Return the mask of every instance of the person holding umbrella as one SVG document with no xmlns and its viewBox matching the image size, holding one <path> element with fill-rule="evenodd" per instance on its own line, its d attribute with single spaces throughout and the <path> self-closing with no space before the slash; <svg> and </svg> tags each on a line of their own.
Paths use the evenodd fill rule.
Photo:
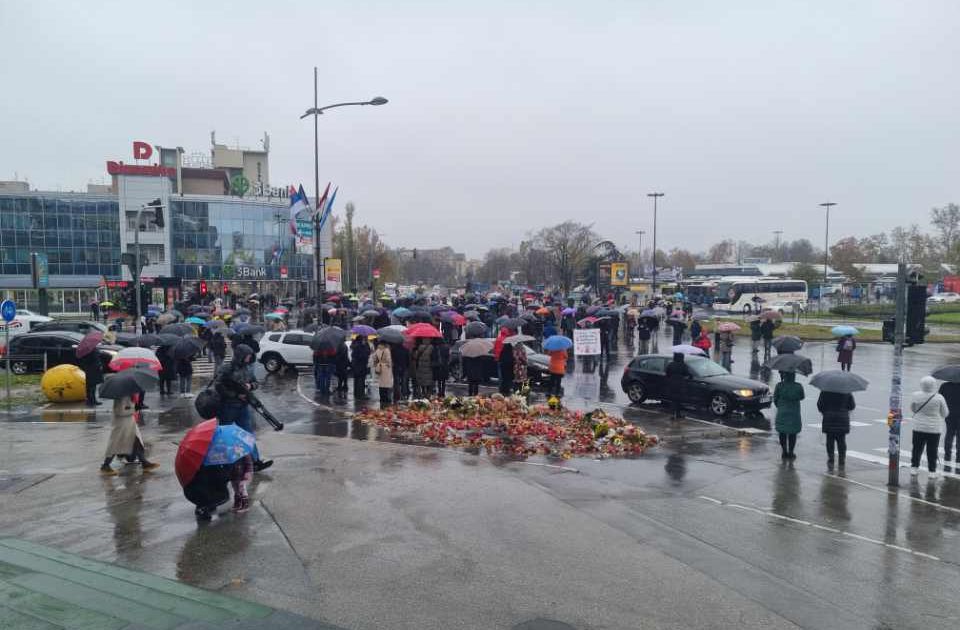
<svg viewBox="0 0 960 630">
<path fill-rule="evenodd" d="M 366 399 L 366 378 L 369 366 L 370 354 L 370 348 L 365 336 L 358 334 L 353 340 L 350 347 L 351 365 L 354 381 L 354 398 L 360 400 Z"/>
<path fill-rule="evenodd" d="M 373 355 L 372 362 L 374 375 L 377 380 L 381 408 L 390 405 L 391 401 L 391 394 L 394 385 L 392 355 L 389 345 L 385 340 L 378 338 L 376 342 L 376 349 Z"/>
<path fill-rule="evenodd" d="M 219 505 L 227 502 L 230 497 L 227 487 L 228 482 L 233 486 L 234 494 L 233 512 L 243 512 L 249 508 L 249 498 L 246 487 L 252 477 L 253 468 L 253 455 L 256 451 L 256 443 L 253 434 L 235 425 L 218 425 L 216 420 L 207 420 L 190 429 L 181 441 L 175 460 L 175 471 L 186 498 L 196 505 L 195 516 L 200 521 L 210 521 Z"/>
<path fill-rule="evenodd" d="M 108 376 L 101 391 L 102 397 L 114 400 L 112 426 L 103 461 L 100 468 L 100 473 L 105 476 L 117 476 L 117 472 L 111 465 L 114 457 L 121 456 L 132 462 L 139 461 L 144 472 L 157 469 L 158 465 L 146 459 L 143 439 L 136 421 L 137 413 L 134 395 L 156 387 L 158 380 L 157 374 L 148 369 L 134 367 Z"/>
<path fill-rule="evenodd" d="M 254 430 L 250 407 L 249 395 L 257 386 L 251 367 L 256 355 L 250 347 L 244 344 L 240 344 L 235 347 L 231 362 L 225 363 L 215 375 L 213 386 L 220 398 L 221 404 L 218 422 L 225 425 L 234 424 L 252 434 Z M 273 460 L 261 460 L 258 452 L 254 450 L 254 468 L 257 472 L 273 465 Z"/>
<path fill-rule="evenodd" d="M 776 410 L 775 427 L 777 431 L 782 451 L 782 459 L 796 459 L 794 451 L 798 434 L 802 428 L 800 403 L 805 397 L 803 386 L 795 381 L 795 372 L 780 372 L 781 380 L 775 387 L 773 399 Z"/>
<path fill-rule="evenodd" d="M 832 470 L 834 465 L 834 451 L 838 456 L 838 464 L 841 469 L 845 466 L 846 444 L 846 435 L 850 430 L 850 412 L 856 408 L 853 392 L 866 390 L 868 383 L 863 377 L 846 371 L 828 370 L 817 374 L 810 380 L 810 384 L 820 389 L 821 393 L 816 406 L 822 415 L 822 431 L 826 436 L 826 448 L 828 456 L 828 468 Z"/>
<path fill-rule="evenodd" d="M 193 369 L 192 362 L 194 355 L 198 349 L 192 338 L 183 338 L 174 346 L 173 350 L 175 361 L 175 368 L 179 383 L 180 398 L 190 398 L 191 396 Z"/>
<path fill-rule="evenodd" d="M 683 352 L 674 352 L 672 361 L 667 365 L 665 373 L 670 389 L 676 394 L 673 398 L 673 419 L 679 419 L 683 417 L 682 408 L 682 399 L 681 392 L 687 387 L 685 382 L 691 375 L 690 369 L 685 363 Z"/>
<path fill-rule="evenodd" d="M 555 335 L 546 339 L 543 346 L 550 358 L 549 367 L 550 378 L 549 389 L 549 394 L 558 398 L 562 397 L 562 380 L 565 375 L 567 358 L 569 349 L 573 344 L 567 337 Z"/>
<path fill-rule="evenodd" d="M 336 393 L 342 398 L 346 398 L 349 390 L 349 375 L 351 366 L 350 355 L 345 339 L 341 339 L 337 345 L 333 359 L 333 371 L 337 378 Z M 329 390 L 329 375 L 327 378 L 328 383 L 327 388 Z"/>
<path fill-rule="evenodd" d="M 103 380 L 103 365 L 97 347 L 103 338 L 103 333 L 99 331 L 94 331 L 87 334 L 77 346 L 76 351 L 79 366 L 83 371 L 85 376 L 86 398 L 86 406 L 93 407 L 103 404 L 97 400 L 97 387 Z"/>
<path fill-rule="evenodd" d="M 430 338 L 424 337 L 418 337 L 411 355 L 411 370 L 413 374 L 415 391 L 415 396 L 422 398 L 431 398 L 433 391 L 432 348 Z"/>
<path fill-rule="evenodd" d="M 856 342 L 852 334 L 844 334 L 839 340 L 836 348 L 838 355 L 838 361 L 841 367 L 841 370 L 850 371 L 852 366 L 853 354 L 856 348 Z"/>
<path fill-rule="evenodd" d="M 945 399 L 948 409 L 948 413 L 945 420 L 946 424 L 946 433 L 944 437 L 944 462 L 954 461 L 952 455 L 955 438 L 957 441 L 957 459 L 960 460 L 960 366 L 955 365 L 951 366 L 948 365 L 935 371 L 932 377 L 946 381 L 939 387 L 939 392 Z"/>
<path fill-rule="evenodd" d="M 760 331 L 763 342 L 764 352 L 764 361 L 769 360 L 771 353 L 771 348 L 774 335 L 774 331 L 777 326 L 777 323 L 774 316 L 765 316 L 760 326 Z"/>
<path fill-rule="evenodd" d="M 939 443 L 945 420 L 949 414 L 949 409 L 944 396 L 937 392 L 935 379 L 931 376 L 926 376 L 921 379 L 921 390 L 913 393 L 910 408 L 913 414 L 914 426 L 912 434 L 912 446 L 910 475 L 917 476 L 919 469 L 920 458 L 925 448 L 929 475 L 932 480 L 938 476 L 937 467 L 937 456 Z"/>
<path fill-rule="evenodd" d="M 223 330 L 218 329 L 213 332 L 209 343 L 208 348 L 213 358 L 215 371 L 219 369 L 225 360 L 226 354 L 226 340 Z"/>
<path fill-rule="evenodd" d="M 718 327 L 720 334 L 718 347 L 719 347 L 721 358 L 721 365 L 727 370 L 732 372 L 732 354 L 735 343 L 735 339 L 734 328 L 728 328 L 724 329 L 724 324 L 720 324 Z"/>
<path fill-rule="evenodd" d="M 445 339 L 433 339 L 431 354 L 431 365 L 436 392 L 440 398 L 445 398 L 446 382 L 449 377 L 450 348 Z"/>
</svg>

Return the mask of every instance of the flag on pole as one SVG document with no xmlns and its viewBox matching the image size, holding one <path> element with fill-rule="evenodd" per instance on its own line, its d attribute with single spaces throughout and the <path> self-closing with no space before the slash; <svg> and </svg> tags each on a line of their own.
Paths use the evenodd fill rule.
<svg viewBox="0 0 960 630">
<path fill-rule="evenodd" d="M 324 205 L 327 199 L 331 183 L 329 181 L 323 194 L 318 201 L 316 206 L 313 210 L 311 214 L 311 219 L 315 218 L 317 213 L 324 209 Z"/>
<path fill-rule="evenodd" d="M 323 208 L 323 213 L 320 218 L 319 225 L 320 230 L 322 230 L 327 220 L 331 214 L 334 202 L 338 191 L 338 186 L 334 191 L 324 209 Z"/>
<path fill-rule="evenodd" d="M 297 234 L 297 226 L 296 221 L 299 214 L 310 209 L 309 203 L 301 184 L 299 190 L 290 187 L 290 206 L 289 210 L 290 214 L 289 224 L 291 233 L 296 236 Z"/>
</svg>

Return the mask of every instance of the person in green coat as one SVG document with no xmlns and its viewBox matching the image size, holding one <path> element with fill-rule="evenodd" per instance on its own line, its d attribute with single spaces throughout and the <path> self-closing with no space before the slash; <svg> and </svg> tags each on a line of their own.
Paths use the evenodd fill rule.
<svg viewBox="0 0 960 630">
<path fill-rule="evenodd" d="M 782 450 L 782 459 L 795 459 L 795 449 L 797 434 L 801 431 L 802 427 L 800 404 L 805 395 L 803 387 L 795 381 L 795 374 L 791 372 L 780 372 L 781 380 L 775 387 L 773 400 L 777 410 L 776 415 L 775 427 L 779 435 L 779 440 Z"/>
</svg>

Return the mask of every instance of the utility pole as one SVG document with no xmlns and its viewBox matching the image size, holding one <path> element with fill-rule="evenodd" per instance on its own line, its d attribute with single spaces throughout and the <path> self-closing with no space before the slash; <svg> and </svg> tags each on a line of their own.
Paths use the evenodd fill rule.
<svg viewBox="0 0 960 630">
<path fill-rule="evenodd" d="M 657 280 L 657 199 L 666 195 L 661 192 L 653 192 L 647 194 L 648 197 L 652 197 L 654 201 L 654 212 L 653 233 L 652 278 L 651 295 L 656 296 Z"/>
<path fill-rule="evenodd" d="M 894 356 L 887 422 L 889 427 L 888 446 L 888 485 L 894 487 L 899 486 L 899 467 L 902 408 L 903 347 L 905 338 L 907 306 L 907 289 L 906 285 L 907 265 L 901 260 L 898 265 L 895 319 L 894 324 Z"/>
<path fill-rule="evenodd" d="M 782 257 L 780 256 L 781 248 L 781 237 L 784 231 L 780 230 L 776 230 L 772 232 L 775 236 L 775 253 L 778 259 L 782 262 Z"/>
<path fill-rule="evenodd" d="M 824 258 L 823 281 L 819 295 L 818 308 L 822 313 L 822 308 L 824 297 L 824 292 L 827 284 L 828 278 L 829 244 L 829 220 L 831 207 L 837 205 L 835 202 L 824 202 L 819 205 L 825 208 L 825 239 Z"/>
<path fill-rule="evenodd" d="M 643 230 L 638 230 L 634 233 L 639 236 L 638 249 L 638 261 L 637 274 L 638 278 L 642 280 L 643 276 L 642 245 L 643 234 L 647 233 Z"/>
</svg>

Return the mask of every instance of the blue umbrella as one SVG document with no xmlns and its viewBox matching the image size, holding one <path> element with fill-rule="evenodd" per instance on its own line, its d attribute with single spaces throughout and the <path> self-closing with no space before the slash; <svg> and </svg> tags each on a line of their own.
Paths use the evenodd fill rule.
<svg viewBox="0 0 960 630">
<path fill-rule="evenodd" d="M 263 316 L 265 317 L 263 318 L 268 319 L 283 320 L 284 318 L 283 314 L 277 313 L 269 313 Z"/>
<path fill-rule="evenodd" d="M 185 322 L 189 324 L 204 325 L 206 321 L 200 318 L 191 316 L 186 319 Z"/>
<path fill-rule="evenodd" d="M 217 427 L 203 461 L 203 466 L 226 465 L 233 464 L 245 456 L 254 454 L 256 447 L 256 440 L 254 435 L 234 424 L 222 425 Z"/>
<path fill-rule="evenodd" d="M 853 326 L 845 325 L 839 325 L 831 328 L 831 334 L 838 337 L 847 336 L 853 336 L 859 334 L 859 330 Z"/>
<path fill-rule="evenodd" d="M 393 316 L 399 319 L 410 317 L 414 312 L 404 307 L 398 307 L 392 311 Z"/>
<path fill-rule="evenodd" d="M 568 337 L 559 335 L 554 335 L 547 338 L 543 345 L 543 349 L 547 351 L 551 351 L 568 350 L 573 346 L 573 342 Z"/>
</svg>

